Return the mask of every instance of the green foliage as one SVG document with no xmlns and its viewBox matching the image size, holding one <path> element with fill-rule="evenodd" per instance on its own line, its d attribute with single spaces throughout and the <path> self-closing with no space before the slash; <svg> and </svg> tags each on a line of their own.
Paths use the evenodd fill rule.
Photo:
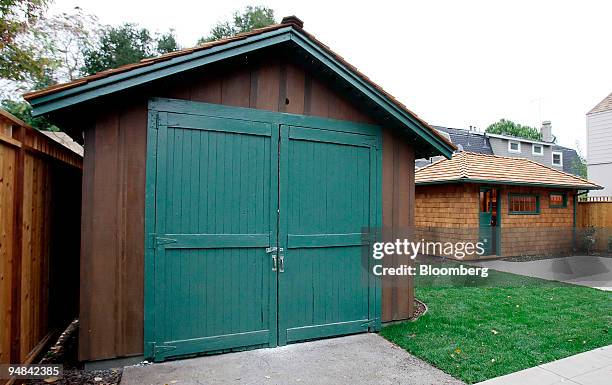
<svg viewBox="0 0 612 385">
<path fill-rule="evenodd" d="M 235 11 L 231 19 L 226 21 L 218 22 L 211 30 L 209 36 L 203 37 L 198 40 L 198 44 L 230 37 L 234 36 L 239 33 L 248 32 L 254 29 L 261 28 L 275 23 L 274 11 L 272 9 L 262 6 L 248 6 L 241 11 Z"/>
<path fill-rule="evenodd" d="M 585 179 L 589 178 L 588 177 L 588 170 L 585 157 L 583 155 L 580 149 L 580 145 L 577 140 L 576 145 L 577 157 L 573 161 L 571 167 L 574 173 Z"/>
<path fill-rule="evenodd" d="M 612 344 L 611 316 L 612 312 L 612 292 L 606 292 L 590 288 L 537 279 L 489 270 L 489 278 L 470 278 L 477 281 L 491 281 L 487 284 L 452 284 L 458 277 L 438 277 L 440 282 L 426 283 L 420 282 L 421 277 L 415 277 L 415 296 L 427 304 L 428 312 L 417 320 L 389 326 L 382 329 L 381 335 L 413 354 L 466 383 L 475 383 L 604 346 Z"/>
<path fill-rule="evenodd" d="M 16 81 L 27 81 L 36 80 L 44 76 L 44 69 L 50 62 L 49 58 L 44 57 L 38 49 L 39 34 L 35 27 L 36 23 L 47 8 L 48 0 L 0 0 L 0 78 Z"/>
<path fill-rule="evenodd" d="M 126 23 L 117 27 L 109 26 L 104 28 L 96 45 L 87 47 L 83 50 L 84 64 L 81 71 L 86 75 L 91 75 L 98 72 L 128 64 L 135 63 L 145 58 L 151 57 L 155 55 L 154 46 L 154 41 L 149 31 L 144 28 L 140 28 L 134 24 Z"/>
<path fill-rule="evenodd" d="M 15 101 L 6 99 L 1 102 L 2 108 L 23 121 L 34 128 L 40 130 L 59 131 L 59 128 L 52 124 L 46 119 L 42 117 L 32 117 L 32 109 L 29 103 L 22 101 Z"/>
<path fill-rule="evenodd" d="M 157 45 L 156 52 L 161 55 L 162 54 L 169 53 L 180 49 L 180 47 L 177 43 L 175 33 L 172 28 L 170 31 L 164 34 L 160 35 L 157 39 Z"/>
<path fill-rule="evenodd" d="M 97 42 L 86 47 L 82 50 L 84 64 L 81 68 L 83 75 L 91 75 L 98 72 L 128 64 L 136 63 L 143 59 L 170 52 L 179 49 L 173 30 L 158 37 L 152 35 L 148 29 L 139 27 L 135 24 L 130 23 L 126 23 L 117 27 L 109 26 L 102 29 Z"/>
<path fill-rule="evenodd" d="M 524 126 L 505 119 L 500 119 L 499 121 L 492 124 L 488 126 L 485 132 L 493 134 L 507 135 L 533 140 L 542 141 L 542 136 L 538 129 L 528 126 Z"/>
</svg>

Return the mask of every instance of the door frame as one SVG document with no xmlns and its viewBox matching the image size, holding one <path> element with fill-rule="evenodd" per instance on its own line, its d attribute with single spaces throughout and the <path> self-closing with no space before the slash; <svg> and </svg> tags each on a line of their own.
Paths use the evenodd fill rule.
<svg viewBox="0 0 612 385">
<path fill-rule="evenodd" d="M 480 240 L 480 230 L 484 227 L 481 226 L 480 217 L 481 212 L 480 201 L 480 193 L 484 190 L 496 190 L 496 225 L 488 227 L 493 227 L 491 232 L 495 237 L 495 255 L 492 250 L 490 254 L 482 255 L 485 256 L 489 256 L 494 255 L 501 256 L 501 216 L 502 212 L 501 207 L 501 200 L 502 196 L 500 186 L 480 185 L 478 191 L 478 195 L 479 203 L 478 208 L 479 222 L 478 220 L 479 228 L 479 234 L 478 236 Z M 494 213 L 491 211 L 491 215 Z"/>
<path fill-rule="evenodd" d="M 371 165 L 372 174 L 376 184 L 372 199 L 376 204 L 370 215 L 372 229 L 379 229 L 382 225 L 382 129 L 377 125 L 310 116 L 237 107 L 175 99 L 161 98 L 151 98 L 148 103 L 145 194 L 145 202 L 144 277 L 144 357 L 148 359 L 154 358 L 156 338 L 155 319 L 155 251 L 156 189 L 158 129 L 160 113 L 167 112 L 199 115 L 232 119 L 256 121 L 273 124 L 280 128 L 281 125 L 298 126 L 365 135 L 376 138 L 376 145 L 372 147 L 375 158 Z M 370 331 L 381 330 L 381 294 L 382 290 L 381 279 L 373 274 L 369 274 L 368 305 L 369 318 L 371 322 Z M 377 240 L 372 236 L 369 243 L 373 243 Z"/>
</svg>

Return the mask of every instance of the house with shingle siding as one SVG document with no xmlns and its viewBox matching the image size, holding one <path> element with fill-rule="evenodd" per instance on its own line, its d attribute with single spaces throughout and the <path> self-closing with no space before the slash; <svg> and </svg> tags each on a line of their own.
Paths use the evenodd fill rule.
<svg viewBox="0 0 612 385">
<path fill-rule="evenodd" d="M 586 190 L 601 189 L 600 185 L 528 159 L 498 156 L 468 152 L 458 152 L 450 159 L 444 159 L 415 171 L 415 222 L 417 238 L 435 242 L 481 242 L 485 251 L 483 255 L 470 254 L 465 259 L 492 258 L 502 256 L 535 255 L 567 253 L 572 250 L 575 230 L 575 207 L 578 194 Z"/>
</svg>

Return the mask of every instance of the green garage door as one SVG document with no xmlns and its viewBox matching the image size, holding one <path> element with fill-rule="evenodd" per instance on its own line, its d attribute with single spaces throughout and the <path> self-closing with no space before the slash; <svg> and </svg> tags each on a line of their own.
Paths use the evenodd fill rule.
<svg viewBox="0 0 612 385">
<path fill-rule="evenodd" d="M 150 236 L 146 259 L 145 320 L 145 355 L 158 361 L 171 357 L 286 344 L 290 342 L 371 330 L 378 327 L 378 285 L 367 272 L 368 229 L 379 224 L 378 130 L 371 126 L 197 103 L 167 101 L 150 112 L 147 181 L 147 224 Z"/>
</svg>

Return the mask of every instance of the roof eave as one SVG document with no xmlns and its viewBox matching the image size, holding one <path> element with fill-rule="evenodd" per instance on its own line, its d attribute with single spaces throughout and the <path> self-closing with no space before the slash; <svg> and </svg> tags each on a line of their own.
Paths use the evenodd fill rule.
<svg viewBox="0 0 612 385">
<path fill-rule="evenodd" d="M 33 115 L 37 116 L 55 111 L 152 81 L 164 77 L 188 70 L 291 40 L 332 70 L 338 75 L 373 101 L 403 125 L 411 130 L 424 140 L 435 150 L 450 160 L 456 147 L 437 134 L 425 123 L 399 106 L 384 93 L 365 80 L 323 48 L 292 26 L 284 27 L 217 46 L 176 57 L 164 61 L 122 72 L 66 89 L 60 89 L 56 92 L 39 96 L 25 96 L 33 108 Z"/>
<path fill-rule="evenodd" d="M 438 180 L 426 181 L 416 181 L 415 185 L 432 185 L 443 184 L 466 183 L 491 184 L 500 185 L 525 186 L 569 189 L 592 190 L 599 190 L 604 187 L 596 185 L 592 186 L 578 185 L 571 185 L 548 183 L 522 182 L 516 181 L 504 181 L 494 180 L 478 179 L 458 178 L 453 179 Z"/>
<path fill-rule="evenodd" d="M 234 41 L 207 49 L 193 52 L 182 56 L 178 56 L 164 61 L 122 72 L 73 87 L 37 97 L 35 96 L 23 95 L 33 107 L 33 115 L 38 116 L 119 91 L 208 64 L 290 40 L 290 32 L 292 28 L 290 26 Z"/>
</svg>

